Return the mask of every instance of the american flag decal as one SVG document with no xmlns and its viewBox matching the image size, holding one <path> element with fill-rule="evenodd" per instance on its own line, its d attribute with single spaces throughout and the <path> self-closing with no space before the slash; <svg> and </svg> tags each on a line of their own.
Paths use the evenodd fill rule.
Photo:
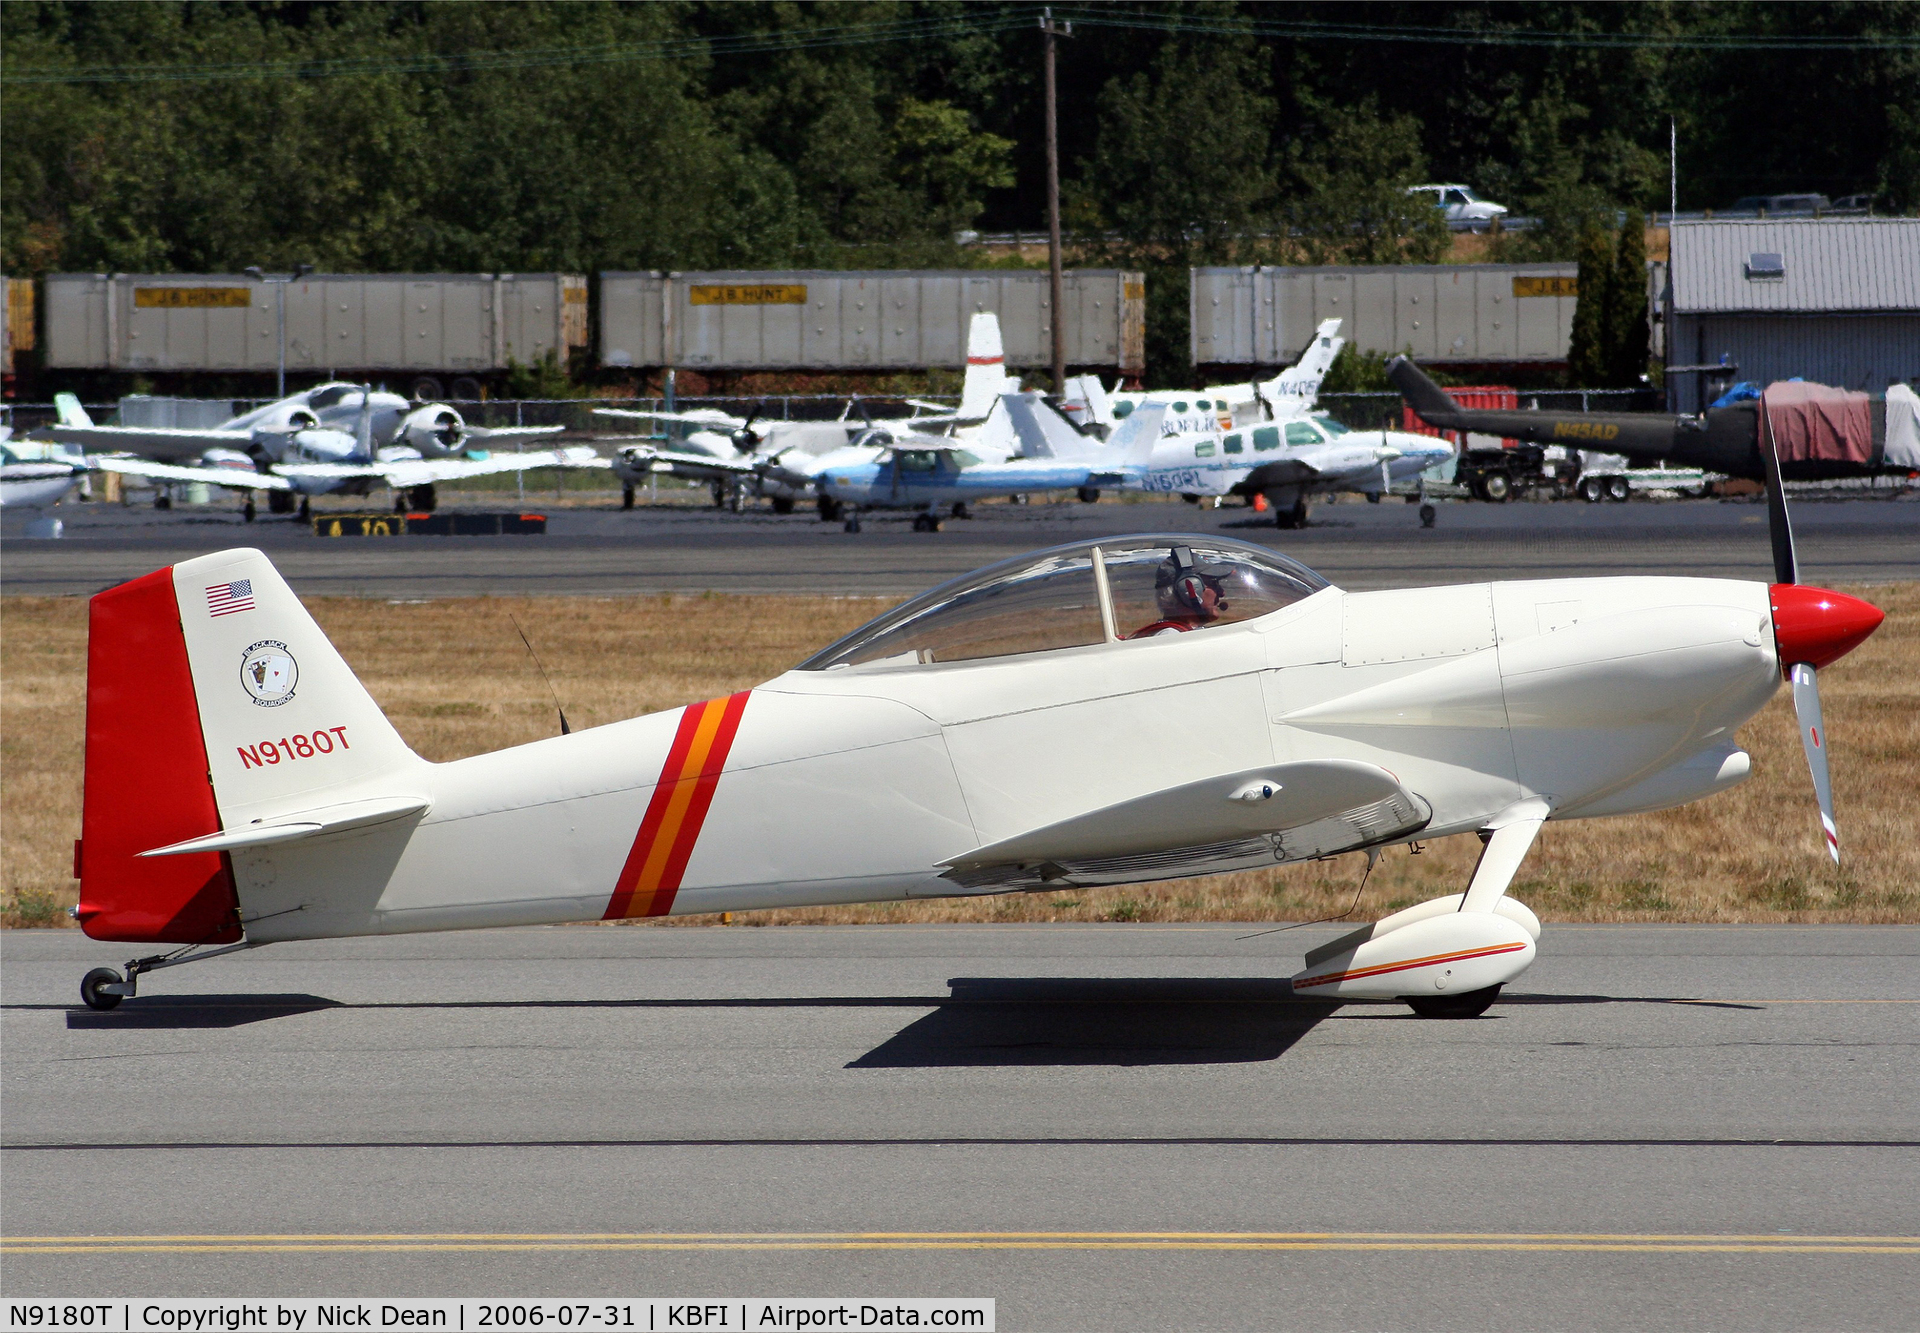
<svg viewBox="0 0 1920 1333">
<path fill-rule="evenodd" d="M 209 614 L 212 618 L 255 609 L 250 580 L 238 580 L 232 582 L 206 587 L 206 594 Z"/>
</svg>

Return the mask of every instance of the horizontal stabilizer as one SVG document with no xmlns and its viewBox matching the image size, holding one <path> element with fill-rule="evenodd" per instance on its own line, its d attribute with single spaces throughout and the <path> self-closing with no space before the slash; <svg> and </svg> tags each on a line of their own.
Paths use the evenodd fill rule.
<svg viewBox="0 0 1920 1333">
<path fill-rule="evenodd" d="M 425 812 L 431 802 L 423 796 L 367 799 L 274 817 L 271 822 L 260 822 L 138 853 L 143 857 L 171 856 L 284 843 L 322 835 L 356 830 Z"/>
</svg>

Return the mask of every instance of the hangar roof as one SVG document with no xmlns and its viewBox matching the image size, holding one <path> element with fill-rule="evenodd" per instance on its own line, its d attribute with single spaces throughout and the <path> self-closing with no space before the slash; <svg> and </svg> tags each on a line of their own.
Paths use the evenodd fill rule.
<svg viewBox="0 0 1920 1333">
<path fill-rule="evenodd" d="M 1920 313 L 1920 218 L 1706 221 L 1675 223 L 1671 233 L 1672 309 L 1677 313 L 1728 312 L 1836 312 L 1891 311 Z"/>
</svg>

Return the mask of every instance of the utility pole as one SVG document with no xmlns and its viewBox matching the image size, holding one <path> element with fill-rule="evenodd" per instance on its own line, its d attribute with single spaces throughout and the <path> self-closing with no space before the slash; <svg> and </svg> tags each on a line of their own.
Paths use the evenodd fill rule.
<svg viewBox="0 0 1920 1333">
<path fill-rule="evenodd" d="M 1054 395 L 1058 397 L 1064 395 L 1065 375 L 1064 308 L 1057 116 L 1056 37 L 1071 37 L 1071 23 L 1056 24 L 1049 8 L 1043 11 L 1040 24 L 1044 37 L 1044 84 L 1046 124 L 1047 194 L 1049 233 L 1049 318 L 1051 334 L 1051 365 Z"/>
<path fill-rule="evenodd" d="M 269 276 L 258 266 L 249 266 L 243 271 L 257 281 L 274 286 L 277 290 L 277 307 L 278 361 L 276 398 L 285 399 L 286 347 L 286 324 L 285 295 L 287 286 L 313 271 L 312 264 L 302 263 L 296 265 L 291 273 L 284 276 Z"/>
</svg>

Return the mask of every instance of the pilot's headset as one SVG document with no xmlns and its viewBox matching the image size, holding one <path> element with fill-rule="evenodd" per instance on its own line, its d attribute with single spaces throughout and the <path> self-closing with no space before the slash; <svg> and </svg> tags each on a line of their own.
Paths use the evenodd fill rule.
<svg viewBox="0 0 1920 1333">
<path fill-rule="evenodd" d="M 1170 600 L 1182 610 L 1197 614 L 1205 614 L 1204 590 L 1210 584 L 1220 596 L 1215 604 L 1216 611 L 1224 611 L 1230 606 L 1225 596 L 1225 579 L 1231 572 L 1226 566 L 1204 565 L 1199 562 L 1191 549 L 1184 546 L 1175 546 L 1156 572 L 1156 592 L 1164 602 Z"/>
</svg>

